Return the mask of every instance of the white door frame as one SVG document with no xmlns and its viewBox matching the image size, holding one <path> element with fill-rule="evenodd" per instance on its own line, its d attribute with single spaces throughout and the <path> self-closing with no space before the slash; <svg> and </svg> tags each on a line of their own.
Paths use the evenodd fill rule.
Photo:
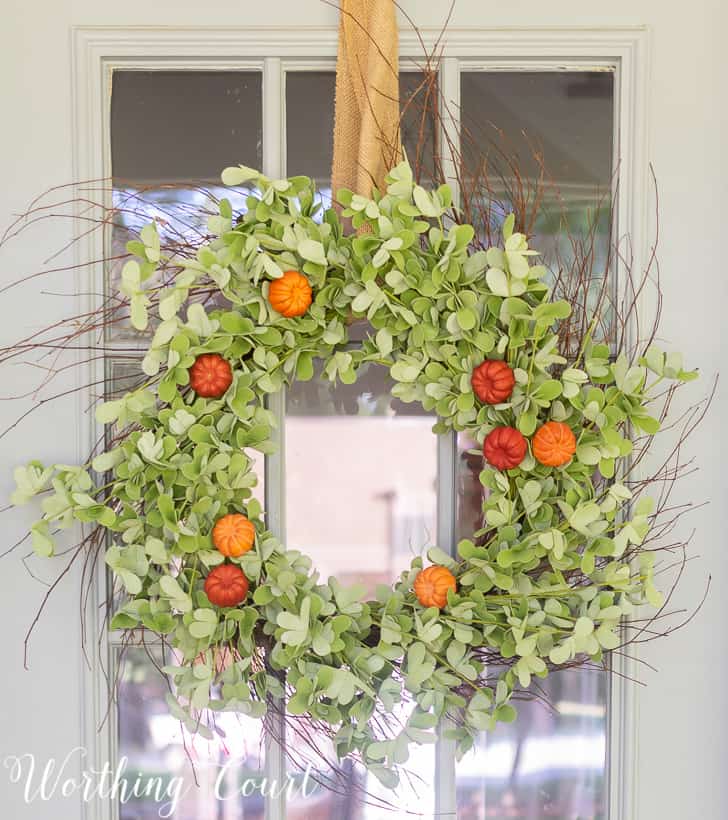
<svg viewBox="0 0 728 820">
<path fill-rule="evenodd" d="M 335 28 L 269 28 L 81 27 L 73 30 L 73 172 L 76 180 L 99 180 L 110 176 L 109 106 L 111 73 L 116 69 L 182 69 L 261 70 L 263 77 L 263 170 L 271 177 L 285 175 L 283 110 L 269 100 L 281 100 L 284 68 L 295 60 L 312 67 L 319 61 L 330 67 L 336 56 L 337 32 Z M 648 189 L 647 140 L 647 95 L 649 40 L 645 27 L 593 28 L 522 28 L 498 29 L 449 29 L 442 38 L 439 30 L 403 31 L 400 36 L 402 67 L 423 57 L 422 44 L 441 55 L 440 76 L 441 94 L 455 120 L 458 111 L 461 66 L 471 70 L 551 70 L 599 67 L 615 69 L 615 167 L 619 167 L 617 198 L 617 237 L 632 236 L 630 266 L 639 271 L 648 257 L 646 204 Z M 610 725 L 607 761 L 610 784 L 609 820 L 633 820 L 637 804 L 637 688 L 634 683 L 636 662 L 617 656 L 611 678 Z M 109 697 L 104 677 L 84 666 L 83 734 L 92 764 L 101 768 L 106 760 L 113 760 L 116 747 L 115 721 L 107 721 L 99 734 Z M 88 265 L 78 274 L 77 293 L 93 294 L 105 275 L 101 265 Z M 270 499 L 282 499 L 283 463 L 280 453 L 267 459 L 266 486 L 278 487 Z M 103 238 L 96 231 L 77 246 L 77 262 L 103 258 Z M 442 491 L 438 496 L 441 545 L 451 541 L 452 500 Z M 87 413 L 81 412 L 81 462 L 100 433 Z M 118 815 L 116 806 L 83 803 L 86 820 L 112 820 Z M 92 620 L 105 593 L 105 572 L 100 568 L 88 628 L 96 636 L 101 624 Z M 453 443 L 442 437 L 438 452 L 441 473 L 451 471 L 455 461 Z M 438 788 L 437 812 L 455 817 L 455 791 Z M 102 365 L 96 362 L 79 369 L 78 384 L 93 384 L 103 377 Z M 268 502 L 267 512 L 270 529 L 283 531 L 283 504 Z M 93 669 L 110 660 L 109 645 L 94 643 Z M 452 750 L 442 742 L 437 755 L 438 772 L 452 765 Z M 79 313 L 95 308 L 93 295 L 79 297 Z M 641 325 L 649 317 L 650 305 L 642 303 L 637 310 Z M 268 805 L 268 820 L 284 817 L 278 806 Z M 267 752 L 283 767 L 283 757 L 270 747 Z M 79 404 L 86 408 L 90 397 L 79 390 Z M 449 122 L 451 140 L 457 132 L 457 122 Z M 273 409 L 282 413 L 283 398 Z"/>
</svg>

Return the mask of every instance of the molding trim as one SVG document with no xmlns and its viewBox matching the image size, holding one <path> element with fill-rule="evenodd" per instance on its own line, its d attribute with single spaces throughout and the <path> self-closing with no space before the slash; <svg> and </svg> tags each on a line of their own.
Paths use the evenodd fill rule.
<svg viewBox="0 0 728 820">
<path fill-rule="evenodd" d="M 399 36 L 403 70 L 415 68 L 425 53 L 436 54 L 442 71 L 443 97 L 457 104 L 460 70 L 615 70 L 615 168 L 619 167 L 617 237 L 631 237 L 632 266 L 639 271 L 649 254 L 646 205 L 649 187 L 647 114 L 649 69 L 649 34 L 645 26 L 584 28 L 533 27 L 448 29 L 443 35 L 439 29 L 403 30 Z M 267 96 L 279 88 L 286 65 L 306 68 L 336 59 L 337 29 L 309 27 L 120 27 L 74 27 L 72 33 L 73 174 L 76 180 L 101 180 L 110 174 L 109 110 L 111 73 L 116 69 L 245 69 L 262 71 L 264 80 L 264 116 L 268 124 L 280 123 L 283 111 Z M 636 816 L 638 708 L 635 661 L 615 657 L 611 682 L 608 758 L 610 820 L 631 820 Z M 116 750 L 115 720 L 108 720 L 100 733 L 108 697 L 104 677 L 85 666 L 81 674 L 84 694 L 83 735 L 91 759 L 99 768 Z M 278 133 L 264 134 L 266 173 L 282 174 L 282 140 Z M 100 264 L 77 274 L 77 292 L 92 295 L 105 274 Z M 103 239 L 95 234 L 77 244 L 77 261 L 103 258 Z M 97 635 L 101 625 L 99 605 L 104 594 L 105 572 L 101 568 L 89 618 L 89 634 Z M 84 820 L 116 820 L 118 807 L 95 803 L 83 804 Z M 102 661 L 109 667 L 114 651 L 107 636 L 101 643 L 92 642 L 91 663 Z M 84 459 L 97 431 L 84 412 L 79 445 Z M 96 382 L 103 377 L 103 366 L 95 362 L 79 376 L 79 384 Z M 78 297 L 80 313 L 95 307 L 93 296 Z M 645 301 L 639 305 L 640 324 L 655 309 Z M 455 795 L 449 794 L 441 808 L 452 812 Z M 618 285 L 625 287 L 618 272 Z"/>
<path fill-rule="evenodd" d="M 271 26 L 259 27 L 91 27 L 74 27 L 75 46 L 108 56 L 121 58 L 139 56 L 200 58 L 208 56 L 287 57 L 336 57 L 338 30 L 334 27 L 299 27 L 292 29 Z M 407 28 L 400 32 L 400 51 L 404 57 L 422 57 L 424 48 L 447 56 L 470 57 L 485 59 L 508 57 L 537 60 L 550 57 L 583 58 L 614 58 L 633 48 L 636 39 L 644 36 L 646 28 L 642 26 L 600 28 L 568 27 L 449 28 L 443 33 L 440 29 L 424 28 L 417 33 Z"/>
</svg>

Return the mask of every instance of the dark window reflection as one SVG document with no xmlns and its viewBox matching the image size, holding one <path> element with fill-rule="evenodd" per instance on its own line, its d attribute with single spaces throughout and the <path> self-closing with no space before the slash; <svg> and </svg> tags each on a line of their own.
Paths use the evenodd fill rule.
<svg viewBox="0 0 728 820">
<path fill-rule="evenodd" d="M 330 178 L 333 154 L 335 75 L 334 71 L 294 71 L 286 73 L 286 167 L 288 176 L 301 174 L 311 177 L 316 181 L 324 206 L 328 207 L 331 202 Z M 436 145 L 436 120 L 432 112 L 432 104 L 437 92 L 436 83 L 417 71 L 402 71 L 400 75 L 400 106 L 402 111 L 401 138 L 405 154 L 420 178 L 426 180 L 434 178 Z"/>
<path fill-rule="evenodd" d="M 539 251 L 553 279 L 571 280 L 572 286 L 568 291 L 593 309 L 601 303 L 602 322 L 595 335 L 609 338 L 614 331 L 610 307 L 616 284 L 610 252 L 611 191 L 617 169 L 613 167 L 614 127 L 614 74 L 610 71 L 464 72 L 461 76 L 462 162 L 462 193 L 472 210 L 469 214 L 483 242 L 496 237 L 504 216 L 512 211 L 536 213 L 536 219 L 526 226 L 531 235 L 531 246 Z M 591 281 L 586 295 L 573 285 L 586 271 Z M 603 284 L 607 291 L 600 300 Z"/>
</svg>

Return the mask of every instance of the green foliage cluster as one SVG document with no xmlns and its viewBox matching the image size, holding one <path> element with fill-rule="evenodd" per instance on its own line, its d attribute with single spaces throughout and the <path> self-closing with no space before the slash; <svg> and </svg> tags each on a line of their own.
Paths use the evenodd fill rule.
<svg viewBox="0 0 728 820">
<path fill-rule="evenodd" d="M 355 754 L 385 783 L 394 785 L 411 743 L 433 743 L 437 724 L 447 712 L 457 717 L 452 733 L 462 754 L 478 732 L 514 718 L 513 691 L 584 655 L 596 662 L 620 644 L 619 621 L 644 603 L 661 604 L 652 576 L 651 552 L 639 550 L 650 528 L 652 507 L 648 498 L 630 506 L 631 491 L 618 480 L 629 460 L 635 434 L 655 435 L 660 425 L 648 407 L 663 380 L 689 380 L 678 356 L 650 348 L 638 362 L 611 358 L 609 348 L 586 337 L 575 361 L 567 362 L 558 349 L 557 324 L 571 313 L 568 303 L 552 301 L 543 266 L 530 264 L 535 253 L 507 219 L 503 247 L 473 252 L 473 226 L 444 224 L 452 196 L 446 185 L 430 192 L 415 184 L 407 163 L 391 171 L 386 192 L 371 199 L 342 191 L 340 198 L 356 232 L 347 236 L 335 211 L 320 212 L 311 179 L 271 180 L 246 167 L 226 169 L 225 184 L 255 186 L 239 219 L 225 199 L 209 226 L 214 238 L 191 259 L 179 259 L 176 280 L 152 301 L 150 279 L 164 257 L 153 224 L 132 244 L 122 278 L 135 328 L 146 328 L 151 306 L 159 318 L 143 366 L 149 384 L 98 408 L 98 420 L 123 432 L 105 452 L 83 466 L 29 464 L 16 470 L 15 504 L 41 495 L 42 518 L 32 527 L 34 548 L 43 556 L 53 553 L 53 533 L 78 521 L 95 523 L 109 532 L 107 562 L 129 595 L 113 619 L 112 628 L 144 628 L 165 636 L 183 662 L 167 669 L 176 690 L 169 706 L 192 731 L 210 731 L 198 720 L 201 710 L 233 710 L 262 717 L 271 697 L 287 699 L 287 711 L 329 726 L 339 756 Z M 312 379 L 315 359 L 322 359 L 325 377 L 351 384 L 365 362 L 389 367 L 397 396 L 437 414 L 436 432 L 465 430 L 479 443 L 497 425 L 516 426 L 527 438 L 549 418 L 567 423 L 577 436 L 576 456 L 562 468 L 544 467 L 529 452 L 520 467 L 503 473 L 485 465 L 479 479 L 487 490 L 485 529 L 459 544 L 456 557 L 436 547 L 427 558 L 452 570 L 459 586 L 442 610 L 420 606 L 411 589 L 424 559 L 418 556 L 392 587 L 381 586 L 374 600 L 363 601 L 364 589 L 320 578 L 307 556 L 286 548 L 267 530 L 261 505 L 254 499 L 250 449 L 269 454 L 274 421 L 264 399 L 294 380 Z M 229 512 L 242 512 L 257 525 L 256 548 L 236 560 L 252 584 L 248 599 L 238 608 L 220 609 L 210 604 L 202 588 L 206 574 L 225 558 L 213 548 L 210 532 L 217 518 Z M 234 381 L 222 399 L 201 399 L 188 389 L 190 367 L 199 353 L 219 352 L 233 364 Z M 267 301 L 269 282 L 291 268 L 306 274 L 315 296 L 307 315 L 284 319 Z M 505 359 L 515 372 L 516 386 L 508 402 L 481 406 L 471 389 L 471 371 L 486 358 Z M 367 318 L 372 332 L 359 348 L 347 349 L 348 327 L 357 318 Z M 194 297 L 216 285 L 224 307 L 206 308 Z M 486 680 L 486 659 L 501 659 L 499 681 Z M 403 721 L 381 728 L 402 703 L 412 703 Z"/>
</svg>

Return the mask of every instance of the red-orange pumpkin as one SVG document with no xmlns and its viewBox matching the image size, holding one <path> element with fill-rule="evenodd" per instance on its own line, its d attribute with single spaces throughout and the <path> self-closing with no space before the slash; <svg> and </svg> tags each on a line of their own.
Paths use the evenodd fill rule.
<svg viewBox="0 0 728 820">
<path fill-rule="evenodd" d="M 249 582 L 242 570 L 238 566 L 231 564 L 222 564 L 212 569 L 205 581 L 204 590 L 210 602 L 216 606 L 223 607 L 231 607 L 239 605 L 247 596 L 249 588 Z"/>
<path fill-rule="evenodd" d="M 576 438 L 570 427 L 566 423 L 555 421 L 548 421 L 538 429 L 532 440 L 533 454 L 537 461 L 546 466 L 556 467 L 561 466 L 569 462 L 576 451 Z"/>
<path fill-rule="evenodd" d="M 507 426 L 494 428 L 485 438 L 483 449 L 486 460 L 495 468 L 501 470 L 513 469 L 519 465 L 525 457 L 527 450 L 527 442 L 523 435 L 515 428 Z"/>
<path fill-rule="evenodd" d="M 308 309 L 312 301 L 312 291 L 309 283 L 305 276 L 296 271 L 286 271 L 283 276 L 272 281 L 269 290 L 269 300 L 272 308 L 285 317 L 295 317 L 303 315 Z"/>
<path fill-rule="evenodd" d="M 233 379 L 232 369 L 228 361 L 218 354 L 212 353 L 198 356 L 189 371 L 190 385 L 199 396 L 209 398 L 219 398 L 227 391 L 231 384 Z"/>
<path fill-rule="evenodd" d="M 506 401 L 511 396 L 515 383 L 515 377 L 512 369 L 507 363 L 501 360 L 486 360 L 472 371 L 471 382 L 474 393 L 481 402 L 488 404 L 497 404 Z"/>
<path fill-rule="evenodd" d="M 447 603 L 447 596 L 448 590 L 456 591 L 457 585 L 455 577 L 448 568 L 438 565 L 434 565 L 424 569 L 416 576 L 413 587 L 418 601 L 425 607 L 433 607 L 443 608 Z"/>
<path fill-rule="evenodd" d="M 215 546 L 225 557 L 238 557 L 249 551 L 253 547 L 256 532 L 253 524 L 245 515 L 235 513 L 223 516 L 216 523 L 212 531 L 212 539 Z"/>
</svg>

